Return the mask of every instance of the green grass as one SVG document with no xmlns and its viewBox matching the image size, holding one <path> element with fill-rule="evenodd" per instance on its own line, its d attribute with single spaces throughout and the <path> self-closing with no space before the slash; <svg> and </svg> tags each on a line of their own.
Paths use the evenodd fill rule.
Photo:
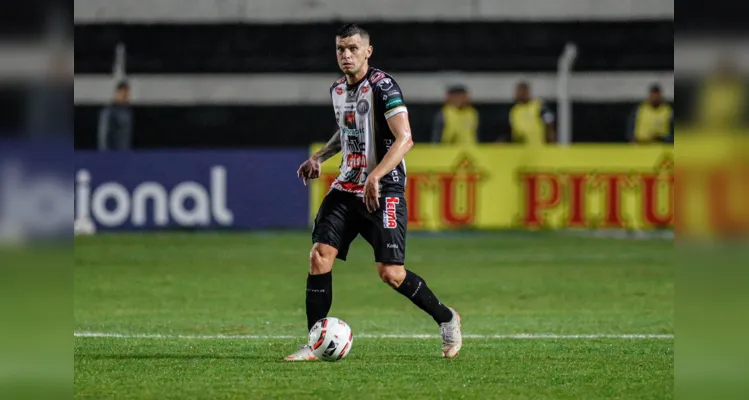
<svg viewBox="0 0 749 400">
<path fill-rule="evenodd" d="M 305 339 L 304 293 L 309 234 L 181 234 L 105 235 L 75 239 L 75 328 L 77 332 L 178 335 L 298 335 L 299 339 L 203 339 L 75 338 L 75 393 L 77 398 L 105 399 L 192 398 L 219 399 L 314 398 L 491 398 L 518 399 L 673 398 L 673 339 L 467 339 L 458 360 L 441 359 L 438 339 L 403 339 L 357 338 L 356 334 L 439 334 L 434 322 L 400 295 L 379 281 L 368 244 L 358 238 L 345 263 L 338 262 L 334 270 L 334 304 L 330 315 L 345 319 L 354 329 L 355 341 L 351 354 L 339 363 L 287 363 L 280 360 Z M 674 287 L 671 260 L 673 243 L 665 240 L 643 241 L 573 237 L 555 234 L 498 233 L 441 236 L 411 235 L 406 266 L 422 275 L 442 301 L 456 308 L 462 315 L 464 333 L 480 335 L 527 333 L 582 334 L 673 334 Z"/>
</svg>

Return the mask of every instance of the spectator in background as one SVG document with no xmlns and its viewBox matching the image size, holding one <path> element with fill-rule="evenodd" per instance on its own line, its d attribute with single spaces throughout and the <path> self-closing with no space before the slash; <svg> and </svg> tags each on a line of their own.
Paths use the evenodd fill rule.
<svg viewBox="0 0 749 400">
<path fill-rule="evenodd" d="M 509 141 L 523 143 L 532 146 L 539 146 L 546 143 L 552 143 L 556 142 L 556 133 L 554 124 L 555 120 L 555 116 L 542 100 L 531 97 L 530 85 L 526 82 L 521 82 L 517 84 L 515 94 L 515 103 L 509 113 L 510 133 L 509 137 L 505 135 L 499 137 L 498 141 Z"/>
<path fill-rule="evenodd" d="M 723 56 L 717 62 L 715 69 L 705 80 L 702 84 L 698 94 L 696 115 L 699 126 L 714 132 L 729 132 L 744 129 L 745 123 L 747 100 L 747 93 L 746 84 L 738 71 L 735 62 L 729 56 Z"/>
<path fill-rule="evenodd" d="M 457 85 L 447 88 L 445 104 L 435 117 L 432 132 L 432 142 L 437 143 L 460 145 L 465 145 L 476 144 L 478 141 L 478 130 L 479 118 L 477 110 L 471 105 L 470 98 L 467 89 L 461 85 Z"/>
<path fill-rule="evenodd" d="M 650 88 L 647 100 L 641 103 L 633 112 L 630 118 L 628 130 L 628 138 L 630 142 L 639 143 L 669 142 L 673 143 L 673 111 L 671 106 L 663 102 L 662 91 L 659 85 L 653 84 Z"/>
<path fill-rule="evenodd" d="M 129 100 L 130 98 L 130 85 L 126 82 L 122 81 L 116 87 L 112 103 L 101 110 L 99 117 L 98 138 L 98 147 L 100 151 L 115 150 L 127 150 L 131 148 L 132 142 L 132 129 L 133 121 L 132 112 Z"/>
</svg>

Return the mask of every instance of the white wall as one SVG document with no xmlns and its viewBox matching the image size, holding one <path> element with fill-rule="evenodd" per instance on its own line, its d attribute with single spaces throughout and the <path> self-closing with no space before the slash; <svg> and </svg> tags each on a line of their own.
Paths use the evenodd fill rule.
<svg viewBox="0 0 749 400">
<path fill-rule="evenodd" d="M 377 20 L 392 21 L 407 20 L 596 20 L 649 19 L 674 19 L 674 0 L 119 0 L 118 0 L 75 0 L 75 23 L 128 22 L 267 22 L 271 23 L 288 22 L 314 22 L 334 20 L 368 21 Z"/>
<path fill-rule="evenodd" d="M 336 74 L 249 74 L 244 75 L 134 75 L 129 78 L 133 88 L 133 103 L 138 104 L 258 104 L 297 105 L 306 104 L 331 105 L 329 87 L 340 76 Z M 403 90 L 406 102 L 438 102 L 442 100 L 447 85 L 458 82 L 465 84 L 475 102 L 509 102 L 513 100 L 514 86 L 521 80 L 526 80 L 531 84 L 534 96 L 552 101 L 556 99 L 556 73 L 525 74 L 503 73 L 471 73 L 453 74 L 431 73 L 396 73 L 394 77 Z M 597 102 L 624 101 L 637 101 L 645 98 L 649 85 L 655 82 L 662 84 L 665 98 L 674 99 L 674 73 L 662 73 L 580 73 L 573 75 L 569 85 L 571 100 Z M 112 78 L 107 76 L 75 75 L 75 104 L 101 104 L 109 101 L 114 84 Z"/>
</svg>

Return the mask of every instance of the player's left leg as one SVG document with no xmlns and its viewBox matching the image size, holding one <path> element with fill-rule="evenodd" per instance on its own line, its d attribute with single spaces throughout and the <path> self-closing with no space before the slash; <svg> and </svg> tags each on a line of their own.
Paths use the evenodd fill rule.
<svg viewBox="0 0 749 400">
<path fill-rule="evenodd" d="M 428 286 L 424 279 L 415 273 L 407 269 L 401 264 L 394 264 L 377 262 L 378 272 L 382 280 L 389 285 L 399 293 L 408 298 L 411 302 L 431 316 L 440 327 L 441 331 L 443 357 L 452 358 L 457 356 L 462 346 L 461 319 L 455 310 L 442 304 Z"/>
<path fill-rule="evenodd" d="M 453 309 L 442 304 L 420 276 L 404 267 L 405 259 L 407 223 L 408 217 L 406 199 L 402 196 L 383 196 L 380 200 L 382 209 L 372 213 L 365 212 L 363 216 L 366 221 L 360 232 L 365 239 L 372 245 L 379 274 L 381 279 L 421 309 L 431 316 L 440 327 L 442 334 L 442 348 L 444 356 L 449 358 L 456 357 L 462 345 L 462 339 L 459 316 Z"/>
</svg>

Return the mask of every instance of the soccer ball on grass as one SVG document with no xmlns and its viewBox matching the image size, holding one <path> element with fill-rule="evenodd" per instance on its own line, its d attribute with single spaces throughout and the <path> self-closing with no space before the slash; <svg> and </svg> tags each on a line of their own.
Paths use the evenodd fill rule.
<svg viewBox="0 0 749 400">
<path fill-rule="evenodd" d="M 337 361 L 344 358 L 350 352 L 353 342 L 353 334 L 348 324 L 342 320 L 332 317 L 327 317 L 316 322 L 311 329 L 309 335 L 308 343 L 311 348 L 314 355 L 321 360 L 331 362 Z"/>
</svg>

